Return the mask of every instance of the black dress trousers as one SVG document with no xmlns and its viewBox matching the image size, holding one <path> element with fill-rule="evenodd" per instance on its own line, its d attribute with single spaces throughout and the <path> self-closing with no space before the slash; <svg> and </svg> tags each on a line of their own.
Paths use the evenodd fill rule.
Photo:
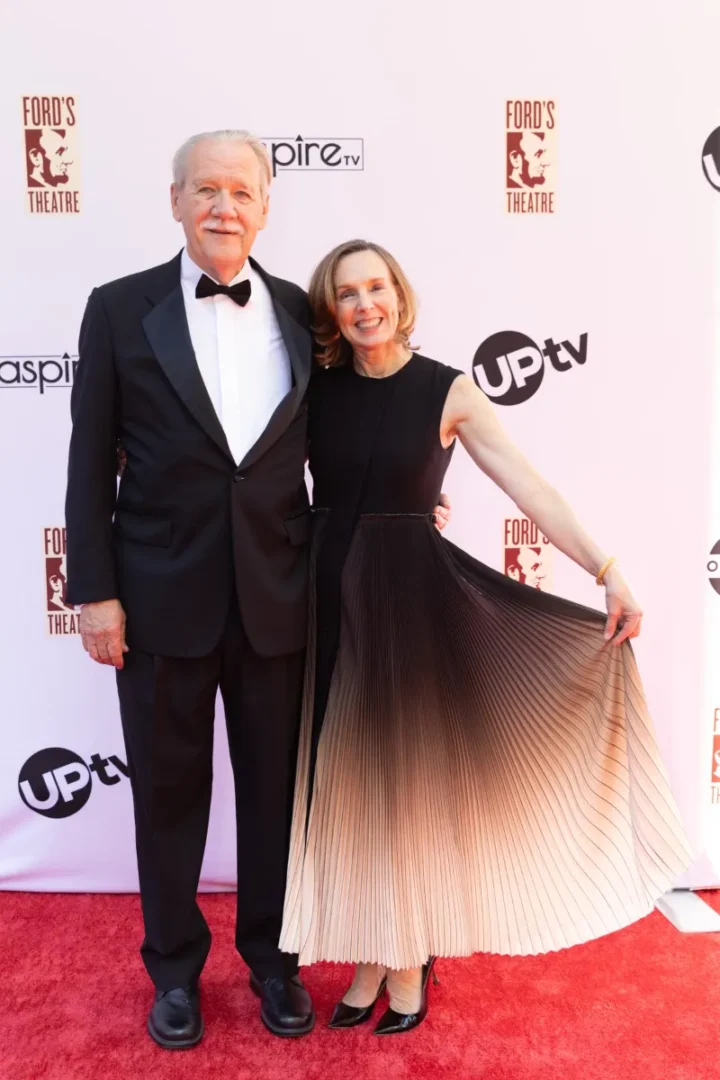
<svg viewBox="0 0 720 1080">
<path fill-rule="evenodd" d="M 167 658 L 131 648 L 117 677 L 121 714 L 133 794 L 140 887 L 145 933 L 141 955 L 158 990 L 190 985 L 197 981 L 210 948 L 211 935 L 196 898 L 207 833 L 211 794 L 214 710 L 218 686 L 224 701 L 236 799 L 238 875 L 236 945 L 245 962 L 260 977 L 295 974 L 297 959 L 278 950 L 284 898 L 304 658 L 303 651 L 275 657 L 261 657 L 252 648 L 243 629 L 234 592 L 223 637 L 209 655 L 197 658 Z"/>
</svg>

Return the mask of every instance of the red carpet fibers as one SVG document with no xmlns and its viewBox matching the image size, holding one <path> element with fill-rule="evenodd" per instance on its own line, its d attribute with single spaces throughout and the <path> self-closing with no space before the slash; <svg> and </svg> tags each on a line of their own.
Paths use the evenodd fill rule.
<svg viewBox="0 0 720 1080">
<path fill-rule="evenodd" d="M 0 920 L 3 963 L 0 1080 L 206 1080 L 417 1080 L 421 1077 L 466 1080 L 718 1080 L 720 1070 L 720 935 L 681 935 L 656 912 L 634 927 L 585 946 L 539 958 L 477 957 L 438 963 L 441 986 L 432 986 L 429 1019 L 413 1033 L 383 1040 L 372 1036 L 370 1026 L 346 1032 L 325 1028 L 333 1002 L 345 991 L 349 969 L 325 964 L 304 972 L 319 1013 L 314 1034 L 301 1040 L 278 1040 L 261 1027 L 257 1002 L 247 987 L 246 971 L 232 948 L 233 897 L 227 895 L 203 897 L 202 903 L 215 937 L 203 984 L 206 1037 L 194 1051 L 167 1053 L 154 1046 L 143 1027 L 152 994 L 136 949 L 141 926 L 138 899 L 124 896 L 0 893 Z M 720 910 L 718 893 L 705 895 Z"/>
</svg>

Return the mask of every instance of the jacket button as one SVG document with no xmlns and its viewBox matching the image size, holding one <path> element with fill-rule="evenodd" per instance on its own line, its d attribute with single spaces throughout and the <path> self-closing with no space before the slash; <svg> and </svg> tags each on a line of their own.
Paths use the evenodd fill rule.
<svg viewBox="0 0 720 1080">
<path fill-rule="evenodd" d="M 244 480 L 244 475 L 239 473 L 235 473 L 233 478 L 235 483 Z"/>
</svg>

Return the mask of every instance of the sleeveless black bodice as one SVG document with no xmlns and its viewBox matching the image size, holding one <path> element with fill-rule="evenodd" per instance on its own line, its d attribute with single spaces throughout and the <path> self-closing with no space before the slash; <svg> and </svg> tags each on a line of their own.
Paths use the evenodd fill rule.
<svg viewBox="0 0 720 1080">
<path fill-rule="evenodd" d="M 431 512 L 438 499 L 444 474 L 449 464 L 453 447 L 444 450 L 439 439 L 440 422 L 449 387 L 460 372 L 415 353 L 403 368 L 387 378 L 371 378 L 357 374 L 351 365 L 319 372 L 312 382 L 309 410 L 309 464 L 313 479 L 313 506 L 327 508 L 335 515 L 356 517 L 360 513 L 400 513 L 423 514 Z"/>
</svg>

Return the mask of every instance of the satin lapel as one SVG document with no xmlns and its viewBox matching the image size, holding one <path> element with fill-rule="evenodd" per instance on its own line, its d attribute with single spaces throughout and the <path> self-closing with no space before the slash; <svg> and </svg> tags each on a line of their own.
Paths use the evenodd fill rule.
<svg viewBox="0 0 720 1080">
<path fill-rule="evenodd" d="M 288 312 L 277 297 L 272 278 L 267 275 L 255 261 L 251 260 L 253 267 L 262 277 L 271 293 L 275 313 L 281 333 L 287 349 L 293 374 L 294 384 L 292 388 L 279 404 L 270 419 L 265 429 L 238 467 L 242 469 L 250 466 L 260 458 L 277 440 L 291 423 L 303 399 L 309 382 L 312 360 L 312 340 L 310 335 Z"/>
<path fill-rule="evenodd" d="M 196 361 L 188 326 L 181 285 L 179 281 L 172 289 L 142 320 L 147 339 L 160 365 L 171 384 L 193 416 L 219 448 L 234 462 L 224 431 L 209 396 Z"/>
</svg>

